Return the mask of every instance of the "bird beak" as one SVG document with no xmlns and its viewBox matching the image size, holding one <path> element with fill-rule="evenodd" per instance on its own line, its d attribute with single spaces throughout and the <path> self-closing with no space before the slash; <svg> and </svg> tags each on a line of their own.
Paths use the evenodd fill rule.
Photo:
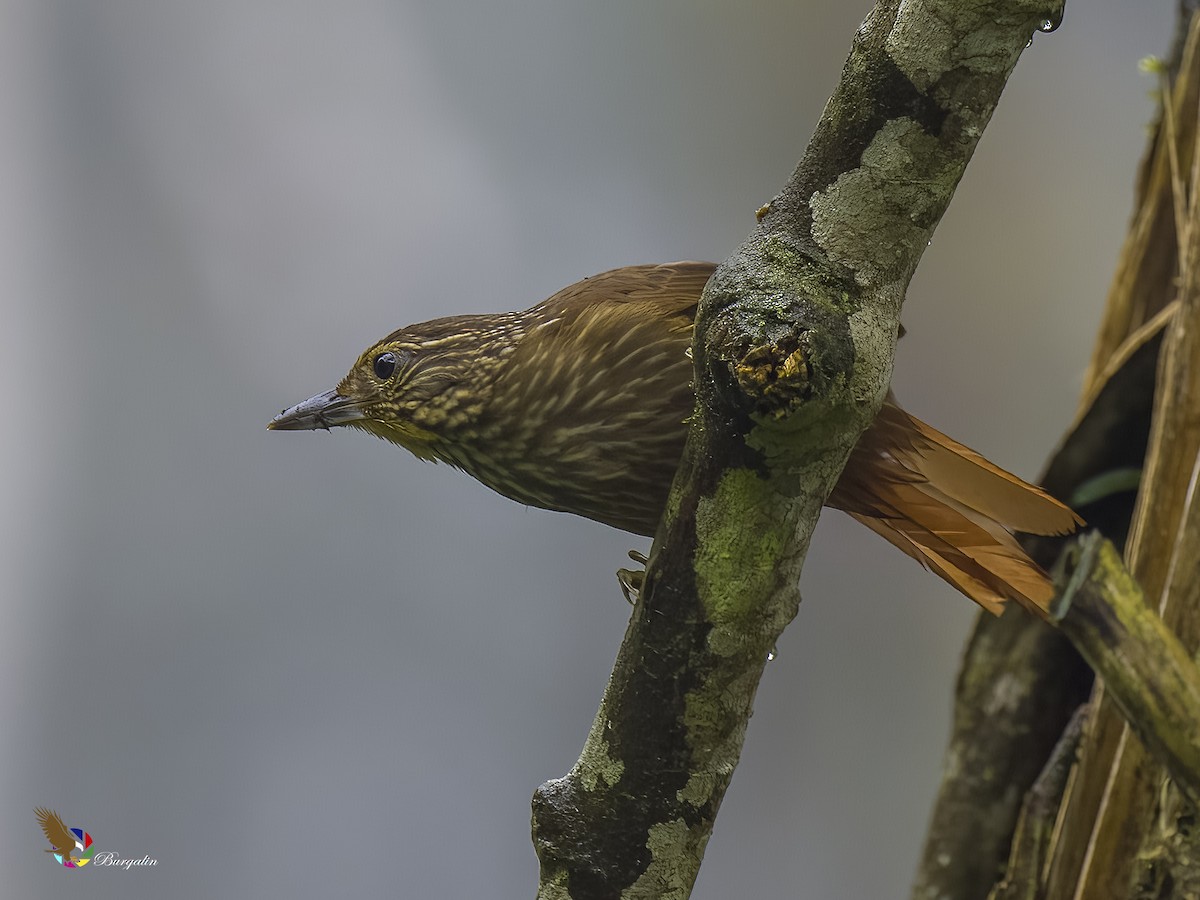
<svg viewBox="0 0 1200 900">
<path fill-rule="evenodd" d="M 310 398 L 282 412 L 271 421 L 267 427 L 272 430 L 304 430 L 329 429 L 334 426 L 343 425 L 362 420 L 364 416 L 357 400 L 339 395 L 334 389 Z"/>
</svg>

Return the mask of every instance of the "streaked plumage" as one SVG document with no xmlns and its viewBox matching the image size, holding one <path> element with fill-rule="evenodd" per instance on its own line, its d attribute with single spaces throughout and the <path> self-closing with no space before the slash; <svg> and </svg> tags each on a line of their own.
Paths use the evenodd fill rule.
<svg viewBox="0 0 1200 900">
<path fill-rule="evenodd" d="M 456 465 L 499 493 L 525 504 L 578 514 L 640 535 L 654 534 L 681 454 L 694 401 L 688 352 L 697 303 L 714 264 L 682 262 L 616 269 L 572 285 L 525 312 L 437 319 L 398 330 L 367 350 L 336 389 L 285 411 L 270 424 L 275 429 L 310 429 L 346 424 L 401 444 L 419 457 Z M 1047 577 L 1019 548 L 1008 529 L 1055 535 L 1072 530 L 1079 520 L 1069 509 L 901 410 L 890 396 L 878 419 L 859 442 L 828 504 L 847 511 L 993 612 L 1008 598 L 1039 612 L 1052 596 Z"/>
</svg>

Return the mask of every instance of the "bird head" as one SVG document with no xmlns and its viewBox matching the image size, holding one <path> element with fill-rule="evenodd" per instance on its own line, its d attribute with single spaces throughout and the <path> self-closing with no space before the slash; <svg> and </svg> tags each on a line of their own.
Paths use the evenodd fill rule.
<svg viewBox="0 0 1200 900">
<path fill-rule="evenodd" d="M 462 316 L 435 320 L 399 330 L 366 349 L 335 389 L 312 397 L 280 413 L 267 426 L 273 430 L 312 430 L 346 426 L 360 429 L 397 444 L 423 459 L 444 457 L 440 450 L 457 442 L 470 427 L 483 408 L 494 369 L 505 353 L 491 353 L 502 335 L 512 339 L 511 328 L 498 317 Z"/>
</svg>

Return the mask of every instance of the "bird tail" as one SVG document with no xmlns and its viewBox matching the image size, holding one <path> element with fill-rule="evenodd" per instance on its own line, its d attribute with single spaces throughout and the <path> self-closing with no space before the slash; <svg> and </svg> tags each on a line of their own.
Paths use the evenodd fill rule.
<svg viewBox="0 0 1200 900">
<path fill-rule="evenodd" d="M 1044 619 L 1055 591 L 1047 573 L 1023 551 L 1013 536 L 1014 530 L 1045 535 L 1068 534 L 1083 522 L 1073 511 L 1041 490 L 1006 471 L 901 409 L 890 394 L 875 422 L 860 439 L 828 504 L 843 510 L 930 569 L 989 612 L 998 614 L 1009 599 Z"/>
</svg>

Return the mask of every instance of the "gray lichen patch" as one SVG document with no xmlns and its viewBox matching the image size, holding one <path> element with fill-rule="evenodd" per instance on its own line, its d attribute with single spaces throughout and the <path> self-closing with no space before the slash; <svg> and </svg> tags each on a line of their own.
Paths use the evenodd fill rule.
<svg viewBox="0 0 1200 900">
<path fill-rule="evenodd" d="M 698 808 L 710 800 L 719 782 L 717 773 L 709 771 L 698 771 L 690 774 L 687 784 L 677 792 L 677 799 L 681 802 Z M 726 782 L 731 775 L 732 767 L 729 774 L 725 778 Z"/>
<path fill-rule="evenodd" d="M 810 202 L 813 217 L 812 238 L 827 252 L 832 260 L 852 270 L 858 285 L 874 288 L 892 281 L 904 280 L 922 253 L 960 175 L 961 162 L 947 163 L 938 141 L 913 119 L 901 118 L 888 121 L 874 137 L 863 154 L 860 166 L 839 176 L 826 190 L 813 193 Z"/>
<path fill-rule="evenodd" d="M 636 882 L 621 894 L 623 900 L 687 900 L 690 895 L 699 860 L 702 856 L 709 836 L 705 830 L 700 828 L 691 829 L 681 818 L 651 826 L 646 846 L 651 852 L 651 861 Z"/>
<path fill-rule="evenodd" d="M 885 42 L 885 50 L 894 63 L 920 91 L 926 92 L 952 70 L 961 67 L 976 75 L 993 75 L 1003 77 L 1011 67 L 1014 37 L 1020 38 L 1020 30 L 1010 21 L 998 20 L 994 10 L 976 5 L 942 1 L 921 4 L 901 2 L 894 25 Z M 1055 4 L 1046 2 L 1045 9 L 1037 9 L 1037 3 L 1026 3 L 1027 10 L 1013 9 L 1011 15 L 1022 21 L 1028 20 L 1029 34 Z"/>
<path fill-rule="evenodd" d="M 1003 672 L 996 678 L 987 697 L 984 711 L 986 716 L 1010 715 L 1018 709 L 1022 698 L 1027 693 L 1027 688 L 1016 674 L 1009 672 Z"/>
<path fill-rule="evenodd" d="M 885 50 L 900 70 L 905 73 L 917 88 L 924 92 L 952 66 L 954 39 L 950 21 L 926 14 L 913 15 L 908 5 L 902 3 L 897 13 L 896 23 L 885 41 Z"/>
<path fill-rule="evenodd" d="M 617 784 L 624 772 L 624 762 L 611 756 L 607 741 L 600 735 L 601 729 L 594 727 L 590 731 L 583 750 L 573 770 L 586 792 L 592 792 L 601 786 L 611 788 Z M 601 715 L 605 714 L 602 708 Z"/>
<path fill-rule="evenodd" d="M 865 306 L 849 317 L 849 327 L 858 362 L 848 386 L 851 403 L 873 405 L 880 403 L 886 394 L 891 381 L 895 347 L 899 334 L 898 317 L 903 298 L 901 284 L 882 287 L 877 294 L 879 302 Z"/>
</svg>

